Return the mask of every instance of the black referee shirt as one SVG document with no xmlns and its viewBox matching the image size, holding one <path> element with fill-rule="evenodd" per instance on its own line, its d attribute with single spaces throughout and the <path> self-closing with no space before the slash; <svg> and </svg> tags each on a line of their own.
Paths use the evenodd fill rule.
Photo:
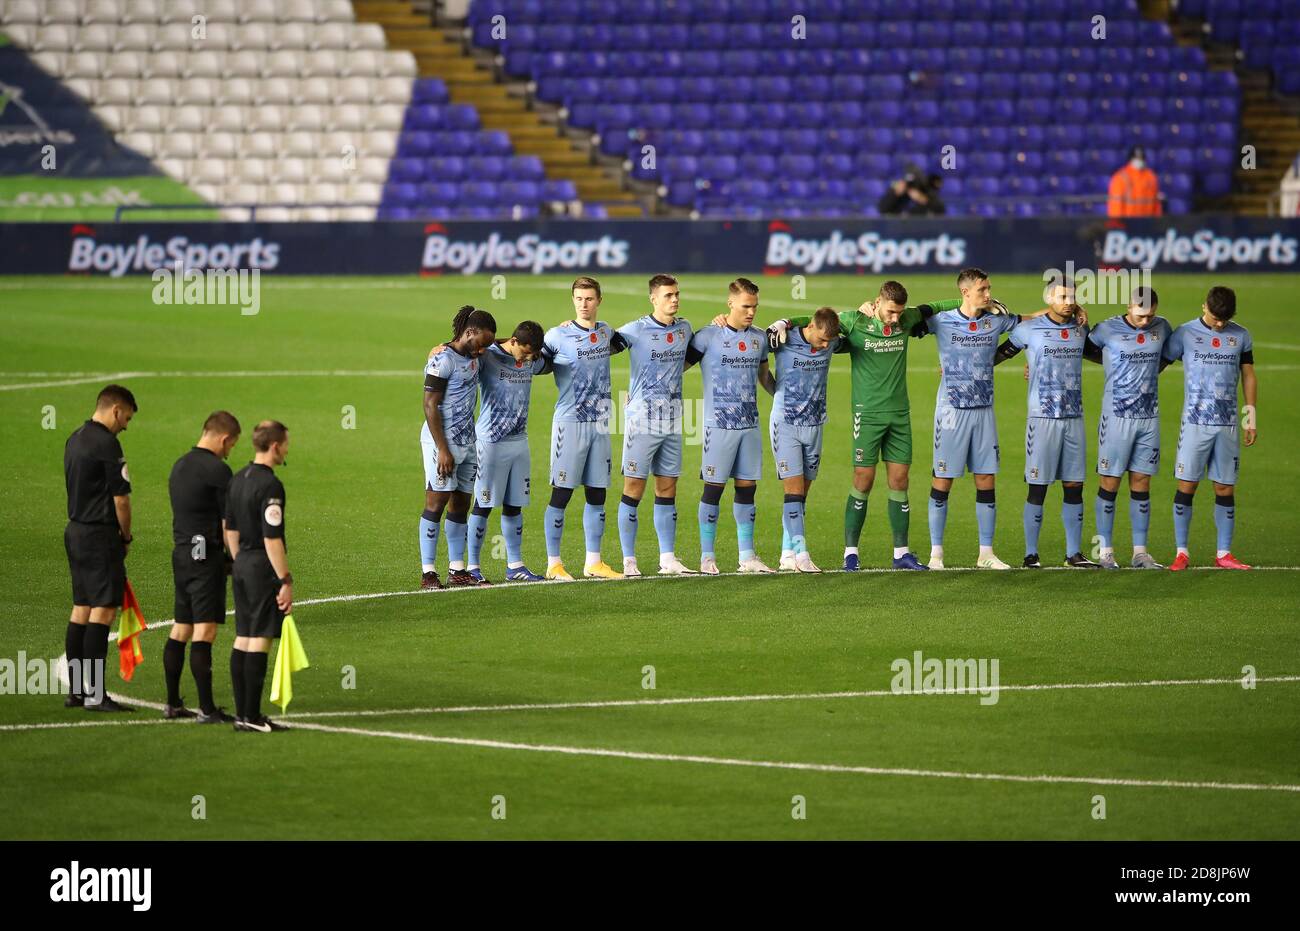
<svg viewBox="0 0 1300 931">
<path fill-rule="evenodd" d="M 68 518 L 74 522 L 116 526 L 118 522 L 113 497 L 130 495 L 131 489 L 126 461 L 119 440 L 107 427 L 93 420 L 88 420 L 71 435 L 65 445 L 64 464 L 68 503 Z"/>
<path fill-rule="evenodd" d="M 234 475 L 230 483 L 227 498 L 226 518 L 228 529 L 238 531 L 240 536 L 240 551 L 265 550 L 264 539 L 284 539 L 284 517 L 285 493 L 283 485 L 269 466 L 251 463 Z"/>
<path fill-rule="evenodd" d="M 232 477 L 231 469 L 218 455 L 206 449 L 195 447 L 178 459 L 170 473 L 169 492 L 173 515 L 173 538 L 176 545 L 191 544 L 196 536 L 203 536 L 218 552 L 222 546 L 221 521 L 226 510 L 227 489 Z"/>
</svg>

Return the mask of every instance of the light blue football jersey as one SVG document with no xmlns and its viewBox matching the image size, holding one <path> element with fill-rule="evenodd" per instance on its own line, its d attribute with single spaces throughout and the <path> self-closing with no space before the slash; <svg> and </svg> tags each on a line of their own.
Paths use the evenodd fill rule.
<svg viewBox="0 0 1300 931">
<path fill-rule="evenodd" d="M 1181 325 L 1175 330 L 1165 346 L 1164 355 L 1170 361 L 1182 359 L 1185 377 L 1183 423 L 1213 426 L 1233 425 L 1237 423 L 1237 395 L 1242 353 L 1254 351 L 1250 333 L 1235 322 L 1229 322 L 1223 330 L 1217 332 L 1198 318 Z"/>
<path fill-rule="evenodd" d="M 994 397 L 993 369 L 998 340 L 1002 334 L 1011 332 L 1020 320 L 1016 315 L 981 313 L 973 319 L 964 316 L 958 308 L 932 315 L 927 321 L 928 330 L 936 336 L 942 372 L 938 391 L 937 406 L 964 409 L 992 407 Z"/>
<path fill-rule="evenodd" d="M 1023 320 L 1012 330 L 1008 338 L 1015 345 L 1025 350 L 1029 358 L 1030 380 L 1028 396 L 1028 416 L 1057 419 L 1082 417 L 1082 371 L 1084 342 L 1087 336 L 1087 327 L 1071 322 L 1060 324 L 1045 316 Z"/>
<path fill-rule="evenodd" d="M 801 328 L 793 327 L 788 332 L 787 341 L 775 351 L 774 375 L 776 386 L 773 402 L 773 415 L 782 422 L 796 426 L 820 426 L 826 422 L 827 384 L 831 358 L 843 342 L 840 337 L 835 337 L 825 349 L 815 351 L 803 336 Z"/>
<path fill-rule="evenodd" d="M 701 367 L 704 386 L 704 425 L 723 429 L 738 430 L 756 428 L 758 423 L 757 384 L 759 365 L 767 359 L 768 349 L 765 333 L 751 326 L 742 332 L 729 327 L 709 325 L 695 333 L 691 345 L 701 356 Z"/>
<path fill-rule="evenodd" d="M 477 396 L 479 359 L 463 356 L 448 344 L 445 349 L 429 360 L 425 369 L 426 378 L 430 375 L 447 380 L 447 384 L 443 399 L 439 406 L 444 433 L 449 443 L 464 446 L 472 446 L 476 440 L 474 413 Z M 422 436 L 432 440 L 426 419 Z"/>
<path fill-rule="evenodd" d="M 479 439 L 491 443 L 526 435 L 532 379 L 535 374 L 542 374 L 546 369 L 546 361 L 540 358 L 532 362 L 519 362 L 497 343 L 493 343 L 480 358 L 479 382 L 481 393 L 481 402 L 476 428 Z"/>
<path fill-rule="evenodd" d="M 1125 314 L 1109 318 L 1090 330 L 1089 340 L 1102 349 L 1105 377 L 1102 413 L 1124 418 L 1146 419 L 1158 416 L 1158 379 L 1161 356 L 1172 332 L 1170 324 L 1163 318 L 1156 316 L 1146 328 L 1137 328 L 1130 323 Z"/>
<path fill-rule="evenodd" d="M 628 395 L 627 420 L 629 424 L 680 424 L 682 412 L 682 381 L 687 351 L 694 333 L 689 322 L 678 316 L 672 324 L 664 325 L 650 313 L 621 327 L 618 332 L 627 346 L 630 358 L 630 381 Z"/>
<path fill-rule="evenodd" d="M 573 321 L 569 321 L 546 332 L 544 352 L 553 364 L 558 393 L 554 416 L 555 420 L 565 422 L 608 422 L 611 406 L 610 360 L 615 332 L 607 323 L 599 322 L 590 330 Z"/>
</svg>

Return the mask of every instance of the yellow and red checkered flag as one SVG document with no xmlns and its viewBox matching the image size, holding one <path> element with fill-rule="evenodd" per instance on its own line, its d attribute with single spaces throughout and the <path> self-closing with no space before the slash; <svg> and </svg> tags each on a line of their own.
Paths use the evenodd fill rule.
<svg viewBox="0 0 1300 931">
<path fill-rule="evenodd" d="M 119 618 L 118 637 L 119 661 L 119 671 L 123 680 L 131 681 L 136 667 L 143 662 L 143 655 L 138 636 L 148 627 L 130 582 L 126 580 L 123 603 Z"/>
</svg>

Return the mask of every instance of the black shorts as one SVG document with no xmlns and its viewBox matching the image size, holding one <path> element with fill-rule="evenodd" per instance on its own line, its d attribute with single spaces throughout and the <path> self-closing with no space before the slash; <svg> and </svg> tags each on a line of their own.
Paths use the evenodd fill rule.
<svg viewBox="0 0 1300 931">
<path fill-rule="evenodd" d="M 70 521 L 65 529 L 65 547 L 71 572 L 73 604 L 80 606 L 120 608 L 123 602 L 126 581 L 125 562 L 126 548 L 117 525 L 86 524 Z"/>
<path fill-rule="evenodd" d="M 276 603 L 276 597 L 281 586 L 269 559 L 263 550 L 240 551 L 235 561 L 232 576 L 236 618 L 236 635 L 241 637 L 274 638 L 280 637 L 283 616 Z"/>
<path fill-rule="evenodd" d="M 219 546 L 214 549 L 209 544 L 207 559 L 200 561 L 193 560 L 193 546 L 187 543 L 175 545 L 172 558 L 175 593 L 174 619 L 178 623 L 224 623 L 226 607 L 226 579 L 223 552 Z"/>
</svg>

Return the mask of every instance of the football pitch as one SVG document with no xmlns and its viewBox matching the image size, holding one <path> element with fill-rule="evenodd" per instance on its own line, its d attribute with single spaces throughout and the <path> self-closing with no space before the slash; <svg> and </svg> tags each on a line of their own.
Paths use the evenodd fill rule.
<svg viewBox="0 0 1300 931">
<path fill-rule="evenodd" d="M 0 659 L 58 657 L 69 608 L 62 447 L 110 379 L 133 389 L 141 409 L 121 441 L 130 464 L 135 540 L 126 565 L 150 626 L 134 681 L 109 686 L 141 708 L 106 720 L 62 707 L 61 696 L 0 694 L 0 836 L 8 839 L 719 838 L 1300 839 L 1300 541 L 1296 484 L 1300 347 L 1291 324 L 1296 276 L 1155 276 L 1161 314 L 1175 326 L 1195 317 L 1212 283 L 1236 288 L 1239 322 L 1252 332 L 1260 384 L 1258 444 L 1243 451 L 1234 553 L 1258 571 L 1215 571 L 1212 488 L 1205 482 L 1196 496 L 1191 573 L 1064 570 L 1059 484 L 1049 492 L 1040 552 L 1051 571 L 977 572 L 973 483 L 958 479 L 948 509 L 946 572 L 892 572 L 883 473 L 869 501 L 861 573 L 538 583 L 420 593 L 417 523 L 424 502 L 419 436 L 424 359 L 464 302 L 489 309 L 503 338 L 524 318 L 550 327 L 572 316 L 567 277 L 507 276 L 503 301 L 489 277 L 295 279 L 263 274 L 260 313 L 244 317 L 237 306 L 155 306 L 150 279 L 0 278 L 5 357 L 0 375 L 0 474 L 5 481 L 0 577 L 9 607 L 0 631 Z M 251 426 L 267 417 L 289 425 L 286 524 L 298 624 L 312 667 L 295 675 L 289 732 L 265 736 L 162 719 L 162 648 L 172 607 L 167 473 L 219 407 L 238 415 L 245 432 L 229 462 L 235 470 L 251 458 Z M 808 548 L 824 570 L 838 568 L 851 463 L 848 359 L 833 361 L 822 467 L 808 502 Z M 1020 357 L 997 369 L 996 400 L 1002 455 L 996 552 L 1015 565 L 1023 555 L 1025 381 Z M 910 496 L 912 549 L 927 556 L 926 502 L 938 363 L 932 338 L 911 343 L 909 376 L 915 453 Z M 764 277 L 756 325 L 828 304 L 843 311 L 874 295 L 881 276 L 812 276 L 797 300 L 788 278 Z M 895 660 L 912 660 L 926 658 L 996 661 L 997 685 L 979 694 L 894 694 Z M 1163 563 L 1173 558 L 1172 475 L 1183 375 L 1177 364 L 1162 374 L 1163 464 L 1152 485 L 1151 553 Z M 530 420 L 533 492 L 524 527 L 524 560 L 539 573 L 546 565 L 542 528 L 554 379 L 535 379 Z M 688 441 L 678 495 L 678 556 L 697 565 L 700 444 Z M 766 441 L 756 535 L 759 556 L 774 566 L 779 555 L 781 494 Z M 616 327 L 649 311 L 643 276 L 600 276 L 605 292 L 600 318 Z M 682 315 L 699 328 L 724 307 L 726 278 L 683 278 Z M 1018 312 L 1042 307 L 1039 278 L 993 275 L 993 294 Z M 616 435 L 603 555 L 617 568 L 620 435 Z M 1089 471 L 1094 468 L 1102 369 L 1085 364 Z M 913 302 L 956 296 L 954 276 L 903 276 Z M 724 573 L 736 567 L 730 489 L 723 498 L 716 553 Z M 229 622 L 214 652 L 215 697 L 230 710 Z M 564 562 L 582 567 L 581 500 L 569 506 Z M 643 572 L 658 563 L 647 500 L 637 545 Z M 1130 546 L 1126 487 L 1117 504 L 1116 554 L 1126 564 Z M 483 571 L 501 580 L 504 548 L 488 540 Z M 1085 549 L 1094 529 L 1095 474 L 1085 486 Z M 613 359 L 614 398 L 627 387 L 627 358 Z M 701 397 L 700 375 L 685 373 L 686 398 Z M 1090 307 L 1094 324 L 1123 308 Z M 181 692 L 195 699 L 187 667 Z M 764 427 L 771 398 L 759 392 Z"/>
</svg>

